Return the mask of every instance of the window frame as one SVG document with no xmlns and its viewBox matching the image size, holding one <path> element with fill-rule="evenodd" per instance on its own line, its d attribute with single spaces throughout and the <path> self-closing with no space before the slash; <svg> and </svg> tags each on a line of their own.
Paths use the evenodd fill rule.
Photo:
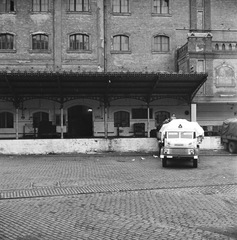
<svg viewBox="0 0 237 240">
<path fill-rule="evenodd" d="M 130 112 L 122 110 L 117 110 L 119 111 L 114 112 L 113 116 L 114 118 L 114 127 L 130 127 Z M 123 118 L 124 115 L 124 120 Z"/>
<path fill-rule="evenodd" d="M 8 36 L 12 37 L 12 48 L 3 48 L 1 49 L 0 47 L 0 52 L 6 53 L 4 52 L 15 53 L 16 51 L 16 45 L 15 47 L 16 43 L 16 34 L 8 32 L 3 32 L 5 33 L 0 33 L 0 37 L 6 35 L 4 36 Z"/>
<path fill-rule="evenodd" d="M 77 4 L 77 0 L 67 0 L 67 12 L 70 13 L 91 13 L 91 0 L 81 0 L 82 2 L 82 10 L 78 10 L 76 9 L 77 5 L 75 4 Z M 85 1 L 89 2 L 88 3 L 88 10 L 85 10 L 85 3 L 86 5 Z M 74 5 L 73 10 L 71 10 L 70 6 L 73 5 Z"/>
<path fill-rule="evenodd" d="M 42 10 L 42 1 L 44 0 L 38 0 L 39 2 L 39 7 L 40 9 L 39 10 L 35 10 L 34 7 L 34 1 L 35 1 L 37 0 L 32 0 L 32 12 L 37 12 L 35 13 L 40 12 L 49 12 L 50 11 L 49 4 L 50 4 L 50 0 L 45 0 L 47 1 L 46 6 L 47 4 L 47 10 Z"/>
<path fill-rule="evenodd" d="M 153 10 L 155 9 L 154 0 L 151 0 L 151 9 L 152 7 L 151 13 L 152 11 L 152 16 L 165 17 L 170 17 L 171 15 L 171 8 L 172 0 L 168 0 L 168 12 L 162 12 L 162 4 L 160 4 L 160 11 L 158 12 Z M 162 3 L 166 0 L 157 0 L 160 1 Z"/>
<path fill-rule="evenodd" d="M 127 34 L 117 34 L 113 36 L 112 37 L 112 42 L 111 46 L 112 48 L 111 53 L 131 53 L 130 46 L 130 36 Z M 123 47 L 122 39 L 124 38 L 125 43 L 127 39 L 128 43 L 128 45 L 127 43 L 128 48 L 123 50 L 122 47 L 123 49 L 122 45 Z M 115 49 L 115 38 L 118 38 L 119 36 L 119 49 Z"/>
<path fill-rule="evenodd" d="M 91 34 L 89 34 L 86 32 L 75 32 L 68 34 L 68 48 L 67 52 L 72 53 L 92 53 L 91 46 Z M 71 46 L 70 39 L 73 36 L 83 36 L 83 37 L 87 36 L 88 38 L 88 49 L 73 49 L 69 46 Z M 80 46 L 80 41 L 79 44 Z"/>
<path fill-rule="evenodd" d="M 131 10 L 130 12 L 131 6 L 131 1 L 129 0 L 112 0 L 111 3 L 111 13 L 114 15 L 131 15 Z M 115 1 L 119 2 L 118 3 L 117 6 L 119 9 L 119 11 L 114 11 Z M 121 1 L 127 1 L 127 5 L 124 5 L 123 7 L 122 3 L 124 3 Z M 126 11 L 123 11 L 124 6 L 126 9 Z"/>
<path fill-rule="evenodd" d="M 14 114 L 12 112 L 6 111 L 1 111 L 0 114 L 0 119 L 2 118 L 2 114 L 4 119 L 3 125 L 0 121 L 0 129 L 4 129 L 8 128 L 9 129 L 13 129 L 14 127 Z M 9 126 L 9 121 L 11 121 L 10 124 Z M 10 116 L 10 120 L 9 118 Z"/>
<path fill-rule="evenodd" d="M 43 32 L 33 32 L 35 33 L 31 33 L 30 38 L 30 47 L 29 52 L 32 53 L 47 53 L 47 54 L 51 53 L 51 39 L 50 34 Z M 34 49 L 33 42 L 33 37 L 38 35 L 42 35 L 41 36 L 43 35 L 48 37 L 48 49 Z"/>
<path fill-rule="evenodd" d="M 163 54 L 165 54 L 170 53 L 171 49 L 170 42 L 171 42 L 170 37 L 165 34 L 157 34 L 153 36 L 152 43 L 152 53 Z M 155 43 L 156 39 L 157 39 L 159 38 L 161 39 L 160 43 L 160 49 L 161 50 L 156 49 L 156 45 L 158 45 L 159 43 Z M 164 49 L 165 43 L 161 41 L 163 40 L 162 39 L 167 39 L 167 44 L 166 44 L 168 49 L 166 52 Z"/>
<path fill-rule="evenodd" d="M 15 13 L 16 11 L 16 0 L 4 0 L 7 2 L 3 3 L 2 2 L 2 6 L 4 9 L 5 10 L 1 11 L 1 7 L 0 8 L 0 14 L 5 13 Z M 13 6 L 11 6 L 11 4 L 13 1 Z M 0 1 L 0 6 L 1 6 L 1 2 Z"/>
</svg>

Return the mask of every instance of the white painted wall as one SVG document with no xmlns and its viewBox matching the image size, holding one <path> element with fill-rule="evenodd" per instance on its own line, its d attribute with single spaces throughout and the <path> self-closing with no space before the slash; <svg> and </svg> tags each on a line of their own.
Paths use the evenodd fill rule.
<svg viewBox="0 0 237 240">
<path fill-rule="evenodd" d="M 101 138 L 95 139 L 46 139 L 24 140 L 0 140 L 0 154 L 17 154 L 21 155 L 28 154 L 57 154 L 82 153 L 99 153 L 112 151 L 113 152 L 154 152 L 158 151 L 158 142 L 156 138 L 123 138 L 107 139 Z M 221 149 L 220 138 L 218 137 L 205 137 L 200 147 L 202 149 Z"/>
</svg>

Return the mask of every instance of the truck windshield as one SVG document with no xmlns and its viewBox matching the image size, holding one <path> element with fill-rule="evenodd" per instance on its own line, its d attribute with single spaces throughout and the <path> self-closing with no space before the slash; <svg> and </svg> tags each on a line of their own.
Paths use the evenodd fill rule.
<svg viewBox="0 0 237 240">
<path fill-rule="evenodd" d="M 181 132 L 181 138 L 190 139 L 194 138 L 193 137 L 193 132 Z"/>
<path fill-rule="evenodd" d="M 185 139 L 193 139 L 193 132 L 186 131 L 182 132 L 176 131 L 170 131 L 168 132 L 167 133 L 167 138 L 170 139 L 180 138 Z"/>
<path fill-rule="evenodd" d="M 167 133 L 167 135 L 168 139 L 177 138 L 179 138 L 179 132 L 173 131 L 171 131 Z"/>
</svg>

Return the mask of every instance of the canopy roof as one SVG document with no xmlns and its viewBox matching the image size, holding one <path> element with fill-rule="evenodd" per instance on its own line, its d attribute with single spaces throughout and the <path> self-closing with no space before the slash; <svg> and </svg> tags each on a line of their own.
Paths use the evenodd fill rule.
<svg viewBox="0 0 237 240">
<path fill-rule="evenodd" d="M 158 98 L 181 98 L 188 102 L 191 102 L 196 93 L 207 79 L 207 74 L 199 74 L 155 73 L 127 72 L 76 72 L 33 72 L 5 71 L 0 73 L 0 99 L 24 99 L 42 97 L 49 98 L 57 98 L 64 99 L 70 97 L 76 97 L 80 98 L 85 97 L 103 98 L 118 97 L 139 97 L 148 102 Z"/>
</svg>

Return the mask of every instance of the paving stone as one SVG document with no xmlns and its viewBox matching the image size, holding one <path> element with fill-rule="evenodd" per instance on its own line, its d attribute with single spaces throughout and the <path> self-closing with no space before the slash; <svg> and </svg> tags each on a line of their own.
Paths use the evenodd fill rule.
<svg viewBox="0 0 237 240">
<path fill-rule="evenodd" d="M 203 156 L 198 169 L 194 169 L 186 162 L 172 164 L 164 170 L 159 159 L 146 155 L 146 162 L 136 155 L 120 156 L 102 155 L 104 156 L 15 156 L 10 158 L 6 156 L 0 156 L 0 239 L 56 240 L 121 239 L 166 239 L 196 239 L 200 240 L 207 239 L 237 239 L 237 220 L 237 156 Z"/>
</svg>

